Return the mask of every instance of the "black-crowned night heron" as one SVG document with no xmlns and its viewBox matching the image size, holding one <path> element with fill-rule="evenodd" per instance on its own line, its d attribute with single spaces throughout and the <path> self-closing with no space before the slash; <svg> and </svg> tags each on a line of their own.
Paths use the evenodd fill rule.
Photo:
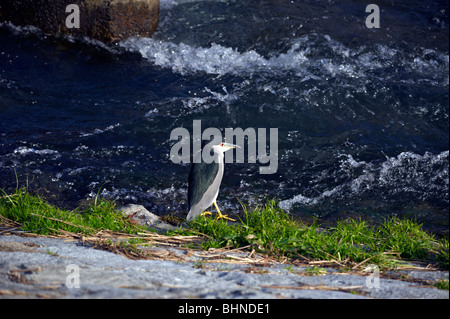
<svg viewBox="0 0 450 319">
<path fill-rule="evenodd" d="M 234 221 L 233 219 L 229 218 L 225 215 L 222 215 L 217 205 L 216 201 L 219 191 L 224 171 L 224 152 L 237 146 L 227 143 L 219 143 L 221 144 L 211 146 L 214 153 L 214 161 L 207 163 L 202 160 L 200 163 L 194 163 L 192 164 L 189 176 L 188 195 L 188 206 L 189 212 L 187 216 L 187 220 L 191 220 L 201 214 L 212 214 L 209 212 L 204 211 L 213 206 L 214 205 L 218 214 L 217 219 L 226 219 Z"/>
</svg>

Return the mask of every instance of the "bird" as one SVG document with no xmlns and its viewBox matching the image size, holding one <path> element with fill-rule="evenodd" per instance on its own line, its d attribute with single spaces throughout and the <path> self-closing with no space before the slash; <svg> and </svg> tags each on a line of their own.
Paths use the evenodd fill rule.
<svg viewBox="0 0 450 319">
<path fill-rule="evenodd" d="M 191 220 L 200 215 L 208 215 L 212 213 L 207 211 L 206 210 L 214 205 L 218 215 L 216 219 L 225 219 L 235 221 L 235 220 L 221 213 L 216 201 L 222 180 L 224 171 L 224 152 L 237 147 L 235 145 L 228 143 L 221 142 L 220 144 L 213 145 L 212 149 L 214 153 L 214 161 L 207 163 L 202 160 L 198 163 L 193 163 L 190 170 L 188 182 L 188 211 L 187 220 Z"/>
</svg>

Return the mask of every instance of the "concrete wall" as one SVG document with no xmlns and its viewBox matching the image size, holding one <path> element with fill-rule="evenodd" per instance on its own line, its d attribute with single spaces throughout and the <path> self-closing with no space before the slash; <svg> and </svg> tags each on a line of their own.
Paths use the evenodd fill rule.
<svg viewBox="0 0 450 319">
<path fill-rule="evenodd" d="M 32 25 L 39 28 L 46 33 L 55 35 L 60 34 L 70 34 L 76 36 L 86 36 L 106 42 L 110 42 L 131 36 L 139 36 L 150 37 L 156 29 L 159 21 L 159 0 L 16 0 L 0 0 L 0 21 L 9 21 L 18 26 Z M 66 20 L 74 11 L 66 12 L 66 7 L 70 4 L 76 4 L 79 9 L 79 28 L 74 27 L 70 28 L 66 25 Z M 71 23 L 76 21 L 70 18 Z"/>
</svg>

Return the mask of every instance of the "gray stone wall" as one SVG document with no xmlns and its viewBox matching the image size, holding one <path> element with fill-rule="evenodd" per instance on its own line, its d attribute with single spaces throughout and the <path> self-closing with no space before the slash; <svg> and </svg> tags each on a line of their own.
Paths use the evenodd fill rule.
<svg viewBox="0 0 450 319">
<path fill-rule="evenodd" d="M 20 26 L 31 25 L 40 28 L 43 32 L 54 35 L 61 34 L 68 34 L 76 36 L 86 36 L 105 42 L 109 42 L 132 36 L 139 36 L 150 37 L 156 29 L 159 21 L 159 0 L 20 0 L 16 1 L 6 0 L 0 0 L 0 21 L 9 21 L 15 25 Z M 66 9 L 69 4 L 76 4 L 79 10 L 79 28 L 68 25 L 65 20 L 76 11 Z M 73 19 L 68 19 L 73 22 Z"/>
</svg>

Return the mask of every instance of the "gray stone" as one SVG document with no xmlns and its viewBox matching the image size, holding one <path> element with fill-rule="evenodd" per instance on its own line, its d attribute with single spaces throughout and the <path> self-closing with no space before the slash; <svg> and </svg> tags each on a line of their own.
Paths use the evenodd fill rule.
<svg viewBox="0 0 450 319">
<path fill-rule="evenodd" d="M 135 204 L 130 204 L 120 208 L 119 211 L 123 212 L 124 215 L 127 216 L 139 224 L 143 225 L 149 229 L 155 229 L 162 231 L 166 231 L 176 229 L 177 227 L 164 222 L 160 220 L 160 217 L 148 211 L 144 206 Z"/>
<path fill-rule="evenodd" d="M 332 269 L 327 269 L 327 274 L 315 276 L 306 275 L 305 268 L 280 264 L 273 264 L 261 267 L 244 264 L 203 263 L 157 260 L 131 260 L 107 251 L 102 251 L 79 245 L 77 241 L 40 237 L 24 237 L 4 235 L 0 237 L 1 247 L 15 247 L 19 250 L 10 249 L 0 252 L 0 298 L 228 298 L 259 298 L 263 299 L 270 298 L 349 298 L 353 299 L 370 298 L 422 298 L 433 299 L 438 298 L 449 299 L 449 292 L 432 287 L 428 284 L 381 278 L 379 288 L 369 288 L 366 284 L 366 276 L 356 274 L 340 273 Z M 67 277 L 73 273 L 69 270 L 74 264 L 79 270 L 79 288 L 71 287 Z M 425 271 L 429 278 L 448 278 L 448 272 L 436 271 Z M 23 246 L 32 247 L 35 251 L 21 251 Z"/>
</svg>

